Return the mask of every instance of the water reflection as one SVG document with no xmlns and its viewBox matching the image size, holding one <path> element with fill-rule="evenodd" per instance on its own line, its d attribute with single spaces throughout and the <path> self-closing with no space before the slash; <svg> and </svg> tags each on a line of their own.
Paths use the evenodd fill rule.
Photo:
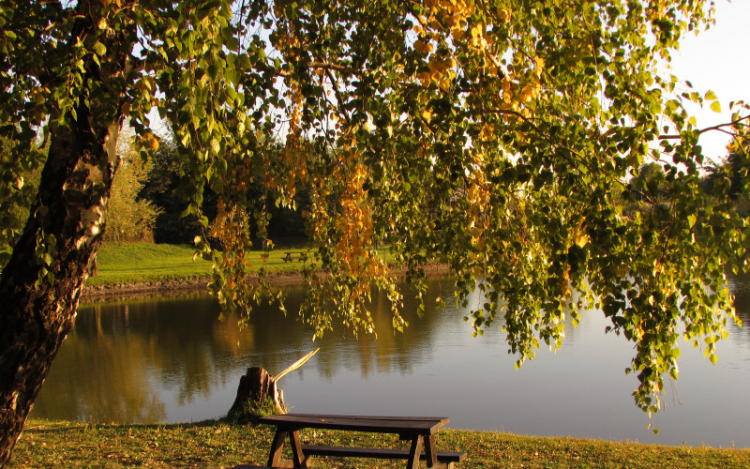
<svg viewBox="0 0 750 469">
<path fill-rule="evenodd" d="M 337 331 L 328 335 L 317 344 L 312 343 L 312 330 L 291 317 L 286 317 L 273 308 L 256 308 L 247 326 L 241 330 L 235 317 L 218 322 L 219 309 L 215 300 L 209 297 L 192 295 L 186 298 L 148 299 L 127 303 L 101 303 L 81 307 L 75 327 L 55 361 L 53 369 L 35 406 L 34 414 L 57 419 L 91 420 L 102 422 L 147 422 L 175 420 L 174 416 L 167 414 L 163 398 L 168 396 L 177 407 L 186 407 L 208 398 L 219 388 L 235 386 L 246 366 L 263 366 L 273 373 L 285 368 L 305 351 L 319 345 L 321 349 L 316 357 L 317 371 L 321 378 L 330 381 L 339 373 L 358 371 L 365 380 L 375 374 L 390 373 L 411 374 L 413 364 L 425 361 L 424 353 L 432 348 L 432 336 L 438 332 L 440 319 L 430 307 L 422 318 L 406 318 L 414 324 L 402 334 L 392 334 L 387 305 L 380 299 L 373 313 L 377 326 L 377 339 L 367 335 L 356 340 Z M 289 288 L 286 304 L 288 311 L 298 311 L 303 293 L 300 288 Z M 407 299 L 407 312 L 416 309 Z M 444 285 L 439 281 L 435 281 L 438 290 Z"/>
<path fill-rule="evenodd" d="M 585 313 L 577 330 L 567 323 L 567 339 L 556 355 L 545 350 L 516 372 L 499 323 L 480 338 L 472 339 L 470 326 L 462 321 L 465 311 L 451 304 L 452 280 L 434 277 L 430 282 L 430 298 L 441 296 L 450 305 L 436 312 L 429 301 L 423 318 L 407 314 L 416 308 L 407 301 L 405 308 L 410 325 L 403 334 L 392 334 L 386 300 L 376 296 L 374 309 L 378 338 L 362 337 L 358 341 L 336 330 L 318 343 L 312 343 L 312 330 L 271 308 L 257 308 L 246 329 L 240 330 L 236 320 L 218 321 L 218 304 L 207 296 L 96 304 L 81 308 L 74 330 L 61 349 L 32 414 L 44 418 L 121 422 L 194 421 L 224 415 L 233 401 L 239 379 L 248 366 L 261 366 L 276 373 L 316 346 L 322 347 L 314 359 L 280 383 L 294 411 L 360 414 L 450 415 L 453 428 L 501 429 L 517 433 L 589 437 L 674 444 L 682 443 L 750 447 L 750 403 L 746 397 L 750 381 L 750 337 L 746 331 L 732 326 L 732 336 L 719 344 L 720 363 L 715 367 L 689 346 L 682 352 L 680 380 L 668 394 L 670 409 L 657 415 L 655 422 L 662 432 L 657 437 L 645 428 L 648 422 L 629 397 L 637 381 L 623 372 L 633 354 L 632 345 L 612 334 L 603 334 L 606 322 L 598 312 Z M 739 312 L 746 324 L 750 319 L 750 282 L 732 279 Z M 291 288 L 288 292 L 287 310 L 297 311 L 303 291 Z"/>
<path fill-rule="evenodd" d="M 75 330 L 70 334 L 56 359 L 53 373 L 45 383 L 43 395 L 37 401 L 34 408 L 35 415 L 42 415 L 56 419 L 72 419 L 125 422 L 140 421 L 160 421 L 166 418 L 165 405 L 143 369 L 144 365 L 152 356 L 153 344 L 148 337 L 128 329 L 129 305 L 122 305 L 122 314 L 109 314 L 99 306 L 81 315 L 76 322 Z"/>
<path fill-rule="evenodd" d="M 750 341 L 750 273 L 739 275 L 730 275 L 728 278 L 730 289 L 735 296 L 735 305 L 736 311 L 745 326 L 735 332 L 743 336 L 746 340 Z"/>
</svg>

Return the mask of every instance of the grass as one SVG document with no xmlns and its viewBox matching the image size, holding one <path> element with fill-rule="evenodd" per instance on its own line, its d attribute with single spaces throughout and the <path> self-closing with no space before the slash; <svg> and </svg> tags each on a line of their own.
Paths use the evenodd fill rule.
<svg viewBox="0 0 750 469">
<path fill-rule="evenodd" d="M 74 468 L 115 468 L 138 467 L 161 468 L 230 468 L 238 464 L 265 464 L 272 437 L 270 429 L 264 426 L 232 425 L 218 421 L 184 424 L 156 425 L 95 425 L 83 423 L 31 420 L 16 447 L 11 468 L 67 467 Z M 744 469 L 750 468 L 750 450 L 726 449 L 681 446 L 676 447 L 570 438 L 527 437 L 503 433 L 454 430 L 443 430 L 437 434 L 438 450 L 468 452 L 468 459 L 455 468 L 596 469 L 654 468 L 675 469 L 701 468 Z M 362 446 L 396 448 L 405 445 L 395 436 L 308 430 L 300 434 L 305 441 L 314 444 Z M 403 469 L 406 462 L 365 459 L 316 458 L 313 467 L 322 469 L 379 467 Z"/>
<path fill-rule="evenodd" d="M 94 286 L 173 281 L 206 278 L 211 275 L 211 263 L 199 257 L 193 260 L 194 250 L 193 246 L 144 243 L 102 246 L 97 255 L 98 275 L 88 279 L 87 284 Z M 305 247 L 278 248 L 267 254 L 260 251 L 248 251 L 248 260 L 255 270 L 263 266 L 270 275 L 300 272 L 305 265 L 310 266 L 313 256 Z M 380 252 L 389 262 L 392 258 L 387 248 L 379 248 Z M 298 261 L 300 253 L 306 253 L 309 259 L 305 264 Z M 293 253 L 294 261 L 284 262 L 287 251 Z"/>
<path fill-rule="evenodd" d="M 87 281 L 88 285 L 120 284 L 150 282 L 156 282 L 179 279 L 206 277 L 211 275 L 211 263 L 202 259 L 192 260 L 194 250 L 188 246 L 182 246 L 159 244 L 138 243 L 106 246 L 100 248 L 97 255 L 98 274 Z"/>
<path fill-rule="evenodd" d="M 193 262 L 194 247 L 184 245 L 136 243 L 134 244 L 112 245 L 101 247 L 97 255 L 98 275 L 87 280 L 89 285 L 106 285 L 136 283 L 157 282 L 208 277 L 211 275 L 211 263 L 199 257 Z M 297 272 L 304 264 L 297 262 L 283 262 L 286 251 L 273 251 L 265 260 L 261 251 L 248 252 L 248 261 L 257 268 L 263 264 L 270 273 Z M 303 249 L 295 249 L 294 252 L 303 252 Z"/>
</svg>

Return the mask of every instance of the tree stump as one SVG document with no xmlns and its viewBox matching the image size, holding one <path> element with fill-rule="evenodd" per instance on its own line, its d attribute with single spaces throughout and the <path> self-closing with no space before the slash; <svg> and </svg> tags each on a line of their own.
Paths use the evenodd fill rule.
<svg viewBox="0 0 750 469">
<path fill-rule="evenodd" d="M 283 391 L 277 388 L 276 381 L 266 370 L 260 367 L 252 367 L 247 369 L 246 374 L 241 377 L 237 392 L 236 398 L 228 413 L 228 417 L 234 419 L 241 416 L 249 411 L 248 403 L 257 403 L 258 407 L 262 407 L 268 400 L 272 401 L 275 413 L 286 413 L 286 408 L 283 399 Z"/>
</svg>

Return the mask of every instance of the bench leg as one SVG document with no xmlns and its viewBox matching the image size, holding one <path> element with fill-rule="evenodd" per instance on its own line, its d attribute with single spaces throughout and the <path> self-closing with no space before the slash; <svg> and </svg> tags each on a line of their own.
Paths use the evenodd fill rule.
<svg viewBox="0 0 750 469">
<path fill-rule="evenodd" d="M 420 434 L 415 437 L 412 441 L 409 457 L 407 464 L 407 469 L 418 469 L 419 465 L 423 442 L 424 437 Z"/>
<path fill-rule="evenodd" d="M 273 467 L 278 467 L 280 466 L 282 454 L 284 443 L 287 433 L 286 431 L 277 428 L 274 438 L 272 442 L 267 465 Z"/>
<path fill-rule="evenodd" d="M 438 464 L 437 451 L 435 443 L 435 436 L 431 434 L 425 438 L 425 442 L 426 464 L 429 469 Z"/>
<path fill-rule="evenodd" d="M 293 464 L 295 468 L 302 468 L 307 469 L 309 466 L 309 456 L 306 458 L 302 450 L 300 439 L 298 431 L 291 431 L 289 435 L 293 458 Z"/>
</svg>

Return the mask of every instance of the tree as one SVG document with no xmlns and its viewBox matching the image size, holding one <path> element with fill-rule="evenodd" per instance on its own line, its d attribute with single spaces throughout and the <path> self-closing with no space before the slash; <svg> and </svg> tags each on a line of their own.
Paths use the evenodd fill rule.
<svg viewBox="0 0 750 469">
<path fill-rule="evenodd" d="M 24 164 L 17 164 L 16 155 L 11 154 L 11 146 L 8 140 L 0 137 L 0 173 L 3 179 L 3 191 L 0 197 L 0 241 L 0 270 L 10 258 L 11 251 L 20 231 L 28 218 L 30 208 L 39 183 L 40 171 L 38 160 L 46 157 L 44 148 L 38 148 L 32 159 Z"/>
<path fill-rule="evenodd" d="M 122 166 L 114 179 L 108 203 L 108 211 L 110 215 L 107 223 L 107 229 L 103 234 L 103 241 L 120 243 L 142 241 L 153 242 L 154 238 L 153 230 L 159 211 L 150 201 L 139 196 L 152 166 L 151 162 L 144 159 L 140 152 L 132 151 L 132 134 L 121 133 L 118 144 L 118 156 L 122 162 Z"/>
<path fill-rule="evenodd" d="M 704 189 L 710 194 L 716 193 L 720 196 L 729 196 L 732 200 L 737 210 L 743 217 L 747 217 L 750 213 L 750 200 L 748 192 L 748 160 L 747 145 L 731 145 L 729 154 L 722 163 L 709 166 L 707 175 L 704 181 Z"/>
<path fill-rule="evenodd" d="M 144 149 L 156 149 L 159 141 L 148 131 L 146 114 L 154 106 L 173 124 L 176 144 L 184 151 L 189 204 L 186 210 L 208 228 L 208 219 L 200 212 L 205 188 L 217 196 L 216 228 L 228 248 L 220 253 L 199 239 L 199 247 L 216 261 L 213 289 L 223 303 L 245 311 L 266 290 L 246 288 L 245 250 L 251 247 L 250 216 L 263 234 L 268 215 L 247 189 L 256 183 L 280 206 L 292 207 L 301 187 L 309 190 L 309 208 L 303 214 L 317 248 L 312 265 L 330 275 L 307 274 L 311 292 L 302 314 L 321 334 L 337 320 L 360 332 L 373 330 L 366 304 L 372 287 L 384 289 L 394 302 L 393 326 L 404 327 L 396 281 L 375 246 L 387 242 L 420 292 L 423 261 L 448 262 L 456 275 L 459 298 L 478 287 L 488 300 L 470 315 L 478 334 L 503 314 L 511 352 L 522 362 L 543 342 L 555 347 L 563 341 L 563 316 L 598 307 L 636 347 L 631 369 L 639 375 L 635 403 L 649 413 L 657 410 L 666 372 L 676 378 L 679 334 L 703 343 L 711 360 L 727 320 L 737 320 L 724 281 L 724 268 L 744 253 L 744 224 L 727 203 L 709 204 L 699 187 L 703 157 L 697 142 L 700 132 L 681 106 L 683 100 L 718 103 L 712 93 L 685 92 L 672 97 L 678 79 L 658 75 L 657 68 L 685 33 L 711 23 L 703 1 L 685 0 L 542 2 L 451 0 L 249 1 L 81 0 L 77 2 L 0 0 L 0 133 L 9 143 L 9 159 L 3 161 L 1 203 L 17 195 L 17 174 L 44 163 L 39 189 L 22 233 L 13 233 L 12 253 L 0 276 L 0 406 L 0 462 L 6 463 L 46 373 L 73 320 L 89 264 L 101 241 L 114 174 L 120 164 L 115 147 L 122 122 L 132 124 Z M 661 161 L 668 203 L 658 219 L 623 210 L 612 194 L 628 194 L 628 181 L 649 158 Z M 721 129 L 739 132 L 747 123 L 747 106 L 738 102 L 732 124 Z M 283 151 L 265 152 L 267 135 L 277 135 Z"/>
<path fill-rule="evenodd" d="M 150 169 L 138 196 L 147 201 L 159 211 L 154 221 L 154 241 L 158 243 L 184 244 L 191 243 L 195 237 L 201 234 L 204 230 L 195 216 L 182 216 L 188 205 L 187 194 L 191 193 L 191 180 L 188 176 L 189 172 L 189 155 L 185 154 L 184 149 L 178 148 L 172 137 L 167 137 L 160 140 L 159 148 L 150 157 Z M 204 194 L 203 212 L 215 212 L 215 197 L 211 194 Z"/>
</svg>

